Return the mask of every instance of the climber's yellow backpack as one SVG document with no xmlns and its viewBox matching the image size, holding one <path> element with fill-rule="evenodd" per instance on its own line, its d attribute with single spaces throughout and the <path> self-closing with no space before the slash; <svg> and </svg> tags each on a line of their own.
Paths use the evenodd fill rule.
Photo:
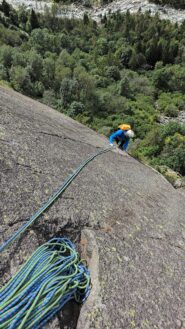
<svg viewBox="0 0 185 329">
<path fill-rule="evenodd" d="M 131 126 L 128 124 L 122 124 L 117 127 L 120 128 L 122 130 L 131 130 Z"/>
</svg>

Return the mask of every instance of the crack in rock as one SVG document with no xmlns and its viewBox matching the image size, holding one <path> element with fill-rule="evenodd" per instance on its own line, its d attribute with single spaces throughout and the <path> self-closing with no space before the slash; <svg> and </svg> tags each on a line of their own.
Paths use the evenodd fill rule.
<svg viewBox="0 0 185 329">
<path fill-rule="evenodd" d="M 92 146 L 92 144 L 88 143 L 87 142 L 72 138 L 64 135 L 60 135 L 52 133 L 48 133 L 43 131 L 39 131 L 40 134 L 51 136 L 63 139 L 64 140 L 69 140 L 77 143 L 81 143 L 87 145 Z M 97 146 L 96 148 L 101 148 Z"/>
<path fill-rule="evenodd" d="M 81 251 L 81 257 L 87 260 L 88 265 L 91 275 L 91 283 L 92 285 L 90 294 L 84 305 L 82 306 L 80 314 L 77 325 L 77 329 L 88 329 L 92 328 L 92 323 L 94 322 L 97 312 L 102 314 L 106 312 L 106 310 L 102 302 L 100 294 L 101 291 L 99 279 L 99 253 L 94 231 L 87 229 L 83 229 L 81 233 L 81 239 L 80 243 Z"/>
<path fill-rule="evenodd" d="M 184 249 L 181 245 L 171 244 L 170 242 L 170 246 L 177 248 L 183 251 L 185 251 L 185 247 Z"/>
<path fill-rule="evenodd" d="M 66 137 L 64 136 L 52 133 L 42 132 L 44 131 L 39 131 L 40 134 L 51 136 L 64 139 Z"/>
<path fill-rule="evenodd" d="M 11 142 L 11 141 L 3 139 L 0 139 L 1 142 L 2 140 L 2 142 L 10 144 Z"/>
</svg>

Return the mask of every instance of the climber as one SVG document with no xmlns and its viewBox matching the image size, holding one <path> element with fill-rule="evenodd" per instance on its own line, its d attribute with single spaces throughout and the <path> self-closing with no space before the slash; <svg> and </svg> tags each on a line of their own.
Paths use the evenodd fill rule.
<svg viewBox="0 0 185 329">
<path fill-rule="evenodd" d="M 126 124 L 123 124 L 118 127 L 119 129 L 110 136 L 109 141 L 111 146 L 113 146 L 113 141 L 115 140 L 118 145 L 118 147 L 124 150 L 125 151 L 127 150 L 130 139 L 134 137 L 134 133 L 131 129 L 131 126 Z"/>
</svg>

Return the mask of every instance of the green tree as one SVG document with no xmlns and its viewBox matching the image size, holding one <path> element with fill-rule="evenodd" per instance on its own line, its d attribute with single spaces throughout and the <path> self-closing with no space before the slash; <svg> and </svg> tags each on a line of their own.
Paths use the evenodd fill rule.
<svg viewBox="0 0 185 329">
<path fill-rule="evenodd" d="M 116 57 L 117 55 L 120 60 L 120 64 L 121 63 L 123 67 L 128 67 L 133 53 L 133 51 L 132 47 L 128 46 L 126 47 L 122 47 L 116 51 Z"/>
<path fill-rule="evenodd" d="M 159 89 L 163 90 L 164 91 L 178 91 L 184 93 L 185 91 L 185 69 L 183 66 L 179 65 L 174 65 L 172 66 L 167 66 L 155 71 L 153 75 L 154 81 L 155 86 Z"/>
<path fill-rule="evenodd" d="M 64 107 L 65 109 L 71 102 L 77 100 L 78 102 L 78 98 L 77 96 L 79 92 L 79 88 L 78 81 L 74 79 L 65 78 L 61 81 L 60 92 L 61 100 Z"/>
<path fill-rule="evenodd" d="M 15 48 L 12 52 L 12 61 L 11 61 L 13 66 L 16 67 L 14 66 L 19 66 L 26 67 L 27 65 L 27 57 L 25 53 L 22 53 Z"/>
<path fill-rule="evenodd" d="M 89 23 L 89 18 L 87 13 L 84 13 L 83 20 L 84 25 L 88 25 Z"/>
<path fill-rule="evenodd" d="M 9 14 L 9 17 L 12 24 L 18 26 L 19 25 L 18 22 L 18 15 L 16 11 L 12 8 Z"/>
<path fill-rule="evenodd" d="M 43 66 L 42 79 L 44 84 L 46 88 L 49 88 L 54 87 L 55 77 L 56 79 L 55 72 L 55 56 L 49 56 L 43 60 Z M 60 79 L 59 80 L 60 82 Z"/>
<path fill-rule="evenodd" d="M 13 51 L 12 47 L 5 45 L 3 45 L 0 49 L 0 63 L 6 68 L 10 68 L 12 64 L 13 56 Z"/>
<path fill-rule="evenodd" d="M 33 95 L 38 97 L 42 97 L 44 93 L 45 89 L 43 83 L 40 81 L 36 81 L 33 85 Z"/>
<path fill-rule="evenodd" d="M 0 43 L 8 45 L 14 47 L 19 47 L 22 43 L 21 35 L 18 31 L 14 31 L 7 29 L 3 27 L 0 27 Z"/>
<path fill-rule="evenodd" d="M 25 30 L 27 21 L 28 21 L 28 17 L 29 13 L 26 9 L 24 5 L 23 5 L 19 7 L 18 16 L 18 22 L 20 27 L 24 30 Z"/>
<path fill-rule="evenodd" d="M 142 67 L 145 63 L 146 65 L 146 59 L 144 55 L 140 53 L 139 54 L 133 53 L 132 54 L 132 55 L 128 64 L 128 66 L 132 69 L 136 69 Z"/>
<path fill-rule="evenodd" d="M 37 16 L 37 15 L 33 9 L 32 8 L 29 20 L 31 28 L 31 30 L 38 28 L 39 28 L 39 22 Z"/>
<path fill-rule="evenodd" d="M 43 64 L 43 60 L 41 56 L 34 50 L 33 49 L 30 53 L 29 51 L 28 59 L 28 63 L 27 68 L 29 73 L 32 80 L 33 81 L 39 81 L 42 77 Z"/>
<path fill-rule="evenodd" d="M 3 66 L 5 65 L 0 64 L 0 80 L 6 80 L 4 81 L 8 80 L 8 76 L 7 69 Z"/>
<path fill-rule="evenodd" d="M 112 79 L 116 81 L 120 80 L 121 76 L 120 78 L 120 71 L 117 66 L 110 66 L 106 68 L 106 75 L 107 77 Z"/>
<path fill-rule="evenodd" d="M 73 118 L 79 114 L 82 114 L 84 112 L 85 108 L 84 104 L 80 102 L 74 101 L 70 104 L 69 110 L 67 112 L 68 115 Z"/>
<path fill-rule="evenodd" d="M 176 171 L 177 171 L 183 175 L 185 175 L 185 160 L 184 162 L 185 156 L 185 136 L 182 135 L 178 133 L 175 133 L 172 137 L 168 137 L 166 138 L 164 147 L 161 156 L 162 161 L 168 166 Z"/>
<path fill-rule="evenodd" d="M 12 67 L 10 71 L 10 81 L 13 88 L 18 91 L 21 92 L 25 93 L 29 95 L 32 95 L 32 86 L 30 78 L 28 71 L 24 68 L 20 66 L 16 66 L 18 67 Z"/>
<path fill-rule="evenodd" d="M 129 96 L 130 98 L 132 94 L 130 86 L 128 77 L 123 77 L 120 82 L 119 85 L 119 95 L 124 96 L 129 98 Z"/>
<path fill-rule="evenodd" d="M 8 2 L 5 1 L 7 0 L 3 0 L 0 6 L 0 10 L 2 10 L 6 17 L 7 15 L 9 17 L 11 9 L 11 7 Z"/>
<path fill-rule="evenodd" d="M 34 29 L 31 33 L 31 35 L 29 39 L 30 46 L 34 48 L 36 51 L 42 55 L 44 55 L 45 52 L 48 51 L 54 52 L 56 48 L 55 46 L 55 42 L 56 38 L 53 33 L 50 33 L 48 29 L 44 28 L 37 28 L 39 29 Z"/>
<path fill-rule="evenodd" d="M 74 78 L 78 83 L 78 99 L 79 99 L 85 104 L 90 101 L 90 102 L 93 101 L 94 94 L 95 90 L 94 78 L 89 74 L 86 71 L 83 66 L 79 66 L 74 69 L 74 75 L 73 73 Z"/>
<path fill-rule="evenodd" d="M 96 52 L 100 55 L 105 55 L 107 54 L 109 49 L 108 46 L 108 42 L 106 38 L 101 37 L 101 38 L 98 39 L 96 45 Z"/>
</svg>

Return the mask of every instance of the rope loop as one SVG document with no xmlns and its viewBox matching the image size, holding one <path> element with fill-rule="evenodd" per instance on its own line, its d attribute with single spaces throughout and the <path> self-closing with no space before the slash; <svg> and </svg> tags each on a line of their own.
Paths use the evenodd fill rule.
<svg viewBox="0 0 185 329">
<path fill-rule="evenodd" d="M 82 264 L 72 242 L 66 238 L 54 238 L 43 245 L 39 247 L 16 274 L 0 291 L 0 328 L 7 329 L 27 329 L 40 328 L 58 312 L 68 301 L 73 299 L 79 303 L 83 303 L 87 298 L 90 292 L 91 287 L 89 271 L 86 266 Z"/>
</svg>

